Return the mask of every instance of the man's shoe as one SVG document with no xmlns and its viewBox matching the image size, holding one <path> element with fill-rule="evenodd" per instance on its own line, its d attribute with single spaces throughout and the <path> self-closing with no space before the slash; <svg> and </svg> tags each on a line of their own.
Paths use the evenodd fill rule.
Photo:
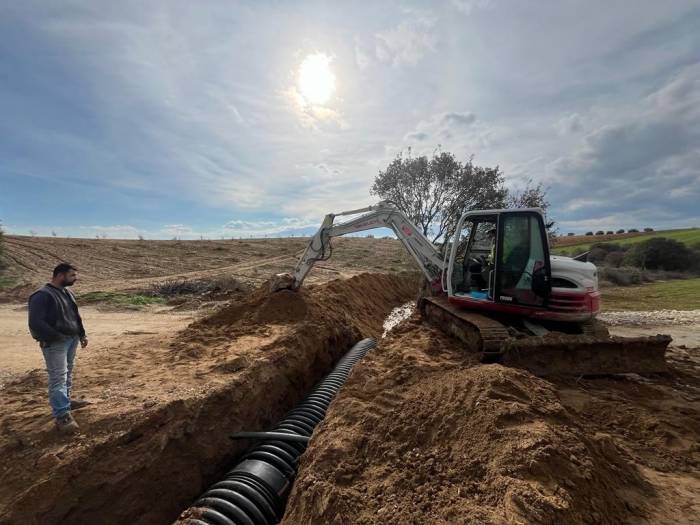
<svg viewBox="0 0 700 525">
<path fill-rule="evenodd" d="M 72 412 L 73 411 L 78 410 L 85 407 L 86 406 L 92 404 L 90 401 L 84 400 L 71 400 L 70 408 Z"/>
<path fill-rule="evenodd" d="M 70 412 L 67 413 L 57 418 L 56 419 L 56 425 L 58 430 L 63 433 L 67 433 L 71 434 L 79 432 L 79 427 L 77 423 Z"/>
</svg>

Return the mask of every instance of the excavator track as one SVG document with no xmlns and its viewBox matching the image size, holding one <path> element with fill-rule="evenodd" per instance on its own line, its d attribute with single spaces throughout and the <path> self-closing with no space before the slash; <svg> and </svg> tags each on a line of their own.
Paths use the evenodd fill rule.
<svg viewBox="0 0 700 525">
<path fill-rule="evenodd" d="M 541 336 L 529 335 L 493 317 L 455 307 L 443 296 L 433 297 L 424 297 L 419 300 L 419 308 L 424 319 L 465 343 L 467 350 L 480 353 L 482 362 L 498 362 L 504 365 L 526 369 L 537 375 L 568 375 L 583 376 L 628 373 L 646 374 L 663 373 L 668 371 L 665 360 L 665 351 L 672 338 L 667 335 L 627 338 L 610 336 L 605 325 L 594 320 L 583 325 L 581 334 L 569 334 L 553 331 Z"/>
</svg>

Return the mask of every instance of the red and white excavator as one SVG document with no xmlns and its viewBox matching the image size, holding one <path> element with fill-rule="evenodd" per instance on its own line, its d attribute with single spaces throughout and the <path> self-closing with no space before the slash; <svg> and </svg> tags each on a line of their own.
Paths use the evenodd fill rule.
<svg viewBox="0 0 700 525">
<path fill-rule="evenodd" d="M 479 352 L 483 361 L 493 361 L 528 369 L 539 375 L 558 374 L 656 373 L 666 371 L 664 355 L 671 338 L 667 336 L 624 338 L 610 336 L 605 326 L 595 320 L 601 305 L 596 268 L 593 264 L 551 254 L 542 210 L 537 208 L 479 210 L 466 212 L 458 221 L 454 238 L 443 246 L 443 254 L 426 238 L 404 214 L 389 202 L 383 201 L 374 206 L 327 215 L 317 233 L 313 236 L 291 275 L 282 273 L 273 283 L 273 290 L 298 289 L 316 261 L 328 259 L 331 255 L 331 238 L 346 234 L 384 227 L 391 228 L 417 263 L 429 283 L 418 304 L 423 317 L 464 342 L 469 349 Z M 337 216 L 354 216 L 346 222 L 333 224 Z"/>
</svg>

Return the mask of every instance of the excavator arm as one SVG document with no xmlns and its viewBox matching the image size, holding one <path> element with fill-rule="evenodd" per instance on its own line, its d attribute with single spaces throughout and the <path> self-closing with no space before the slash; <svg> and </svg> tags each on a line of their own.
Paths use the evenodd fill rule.
<svg viewBox="0 0 700 525">
<path fill-rule="evenodd" d="M 330 242 L 332 238 L 352 233 L 383 227 L 391 228 L 409 253 L 415 260 L 429 281 L 433 282 L 440 278 L 444 269 L 444 261 L 435 247 L 415 226 L 403 213 L 386 201 L 382 201 L 376 205 L 364 208 L 326 215 L 320 228 L 311 239 L 295 268 L 293 274 L 285 279 L 278 279 L 275 289 L 287 288 L 298 289 L 316 261 L 328 259 L 331 255 L 331 247 Z M 361 215 L 342 223 L 334 224 L 335 218 L 341 216 L 357 215 Z"/>
</svg>

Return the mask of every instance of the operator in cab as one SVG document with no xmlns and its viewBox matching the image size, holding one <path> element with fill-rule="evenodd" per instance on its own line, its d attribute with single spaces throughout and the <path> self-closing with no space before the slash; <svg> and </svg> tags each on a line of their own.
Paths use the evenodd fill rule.
<svg viewBox="0 0 700 525">
<path fill-rule="evenodd" d="M 489 290 L 489 294 L 491 293 L 490 286 L 490 273 L 495 269 L 496 239 L 496 229 L 495 227 L 488 230 L 487 235 L 488 242 L 490 245 L 489 253 L 486 257 L 482 269 L 481 276 L 484 283 L 484 288 Z"/>
</svg>

